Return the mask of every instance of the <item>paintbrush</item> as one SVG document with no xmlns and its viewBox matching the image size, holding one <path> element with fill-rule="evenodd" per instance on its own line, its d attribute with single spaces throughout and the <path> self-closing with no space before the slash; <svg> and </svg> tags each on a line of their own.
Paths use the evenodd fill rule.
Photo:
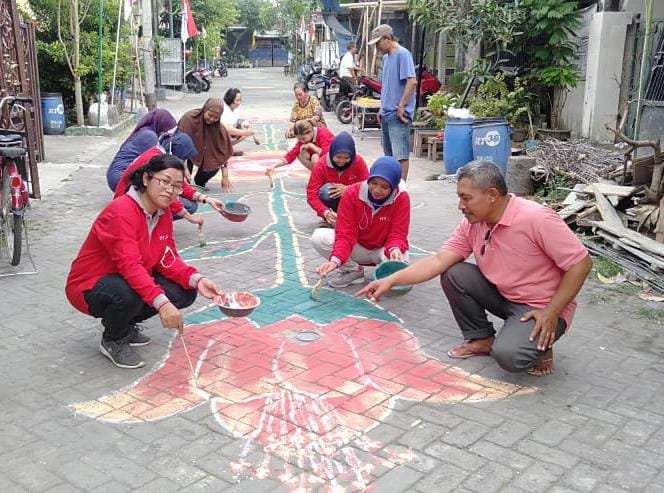
<svg viewBox="0 0 664 493">
<path fill-rule="evenodd" d="M 261 143 L 255 135 L 253 136 L 253 140 L 255 144 L 256 145 L 261 145 Z"/>
<path fill-rule="evenodd" d="M 318 281 L 313 287 L 310 294 L 310 298 L 315 301 L 318 301 L 320 296 L 320 290 L 322 286 L 325 276 L 321 276 Z"/>
<path fill-rule="evenodd" d="M 183 334 L 183 332 L 180 332 L 180 335 L 181 341 L 185 354 L 187 360 L 191 371 L 193 384 L 194 384 L 194 388 L 198 388 L 196 374 L 195 370 L 193 366 Z"/>
<path fill-rule="evenodd" d="M 274 180 L 271 174 L 266 175 L 268 176 L 269 181 L 270 185 L 270 189 L 274 189 Z"/>
<path fill-rule="evenodd" d="M 198 234 L 199 244 L 201 248 L 206 246 L 206 241 L 204 233 L 202 224 L 199 224 L 198 229 Z"/>
</svg>

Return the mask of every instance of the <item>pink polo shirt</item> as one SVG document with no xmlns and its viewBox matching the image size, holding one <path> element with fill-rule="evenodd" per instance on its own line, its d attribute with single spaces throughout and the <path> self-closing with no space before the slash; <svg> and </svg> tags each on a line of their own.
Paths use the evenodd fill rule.
<svg viewBox="0 0 664 493">
<path fill-rule="evenodd" d="M 509 194 L 510 200 L 500 220 L 491 234 L 482 256 L 481 251 L 487 233 L 491 228 L 485 222 L 470 224 L 466 218 L 458 225 L 450 239 L 442 247 L 467 259 L 472 253 L 481 272 L 497 289 L 509 301 L 542 309 L 548 304 L 558 288 L 565 272 L 585 258 L 589 254 L 583 245 L 555 211 L 531 201 Z M 573 300 L 565 307 L 560 316 L 570 328 L 577 301 Z"/>
</svg>

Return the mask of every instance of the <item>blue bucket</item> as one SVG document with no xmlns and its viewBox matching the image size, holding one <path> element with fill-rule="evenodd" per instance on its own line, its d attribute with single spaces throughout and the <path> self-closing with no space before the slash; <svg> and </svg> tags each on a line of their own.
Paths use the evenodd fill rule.
<svg viewBox="0 0 664 493">
<path fill-rule="evenodd" d="M 472 133 L 474 120 L 471 118 L 452 118 L 446 120 L 444 131 L 443 144 L 443 157 L 446 174 L 455 174 L 457 170 L 473 159 Z"/>
<path fill-rule="evenodd" d="M 472 131 L 472 144 L 474 160 L 483 160 L 492 162 L 500 167 L 504 173 L 506 172 L 508 160 L 511 154 L 511 147 L 510 130 L 507 121 L 503 120 L 496 121 L 477 121 L 473 124 Z"/>
<path fill-rule="evenodd" d="M 50 135 L 59 135 L 64 134 L 66 125 L 64 107 L 61 93 L 45 93 L 41 95 L 41 103 L 43 127 L 44 133 Z"/>
</svg>

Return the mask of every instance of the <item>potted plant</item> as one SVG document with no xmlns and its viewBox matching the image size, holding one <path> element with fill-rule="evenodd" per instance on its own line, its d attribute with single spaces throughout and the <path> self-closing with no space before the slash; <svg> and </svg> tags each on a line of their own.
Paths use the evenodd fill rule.
<svg viewBox="0 0 664 493">
<path fill-rule="evenodd" d="M 539 131 L 539 133 L 561 137 L 568 136 L 570 131 L 561 128 L 561 113 L 565 104 L 568 92 L 577 85 L 579 78 L 577 70 L 577 46 L 573 39 L 576 35 L 575 31 L 581 26 L 581 18 L 577 10 L 577 2 L 566 0 L 523 0 L 523 6 L 529 13 L 524 43 L 533 57 L 532 81 L 544 88 L 550 111 L 550 124 L 548 129 Z"/>
<path fill-rule="evenodd" d="M 429 112 L 431 112 L 434 117 L 443 117 L 445 114 L 448 108 L 454 106 L 458 99 L 456 95 L 451 94 L 447 93 L 437 92 L 427 98 L 427 108 Z"/>
</svg>

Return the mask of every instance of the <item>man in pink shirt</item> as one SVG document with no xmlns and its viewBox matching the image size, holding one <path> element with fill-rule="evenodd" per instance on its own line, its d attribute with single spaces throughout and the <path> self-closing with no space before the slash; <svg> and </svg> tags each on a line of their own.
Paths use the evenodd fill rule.
<svg viewBox="0 0 664 493">
<path fill-rule="evenodd" d="M 592 262 L 585 248 L 553 210 L 508 193 L 504 177 L 498 167 L 487 161 L 474 161 L 459 169 L 457 189 L 460 210 L 465 216 L 450 238 L 438 252 L 382 280 L 373 282 L 357 293 L 377 300 L 393 286 L 418 284 L 440 275 L 442 288 L 449 301 L 454 316 L 466 340 L 448 352 L 449 357 L 463 359 L 475 356 L 492 355 L 501 367 L 511 372 L 526 371 L 539 376 L 553 372 L 553 343 L 569 329 L 576 305 L 575 298 L 592 267 Z M 497 335 L 487 316 L 487 311 L 503 319 L 505 323 Z M 473 254 L 477 265 L 463 261 Z"/>
</svg>

